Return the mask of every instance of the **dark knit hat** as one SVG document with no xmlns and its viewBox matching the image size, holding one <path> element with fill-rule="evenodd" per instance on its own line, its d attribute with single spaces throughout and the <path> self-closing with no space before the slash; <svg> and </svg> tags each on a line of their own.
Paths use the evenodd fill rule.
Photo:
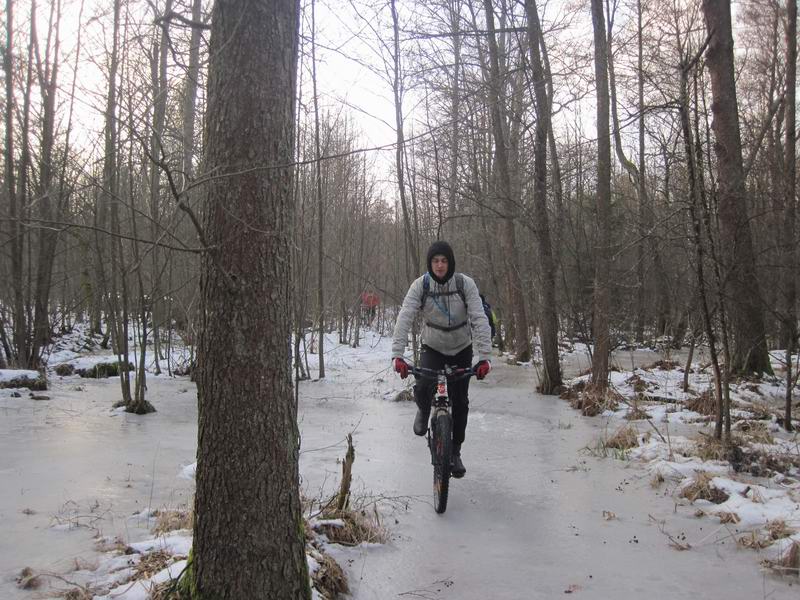
<svg viewBox="0 0 800 600">
<path fill-rule="evenodd" d="M 447 241 L 435 241 L 429 248 L 427 254 L 427 268 L 430 275 L 437 283 L 444 284 L 452 277 L 455 272 L 455 260 L 453 250 Z M 435 275 L 431 266 L 432 260 L 435 255 L 442 255 L 446 257 L 448 261 L 448 269 L 444 277 L 440 278 Z"/>
</svg>

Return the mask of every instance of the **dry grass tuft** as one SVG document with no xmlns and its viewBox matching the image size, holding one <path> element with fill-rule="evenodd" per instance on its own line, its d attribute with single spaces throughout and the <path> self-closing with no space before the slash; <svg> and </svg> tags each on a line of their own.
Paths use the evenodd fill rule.
<svg viewBox="0 0 800 600">
<path fill-rule="evenodd" d="M 638 404 L 634 404 L 625 415 L 625 419 L 632 421 L 637 420 L 646 420 L 651 418 L 651 415 L 644 410 L 639 407 Z"/>
<path fill-rule="evenodd" d="M 728 512 L 725 511 L 717 513 L 721 524 L 738 524 L 741 520 L 737 513 L 733 512 Z"/>
<path fill-rule="evenodd" d="M 40 576 L 34 572 L 32 568 L 28 567 L 24 567 L 20 572 L 16 579 L 16 583 L 18 588 L 26 590 L 31 590 L 38 589 L 42 583 Z"/>
<path fill-rule="evenodd" d="M 761 421 L 743 420 L 738 422 L 735 426 L 738 432 L 742 433 L 746 440 L 751 443 L 756 443 L 768 445 L 772 445 L 776 442 L 768 429 L 767 423 Z"/>
<path fill-rule="evenodd" d="M 648 388 L 647 384 L 639 375 L 635 374 L 626 380 L 627 384 L 631 385 L 633 389 L 637 394 L 645 392 Z"/>
<path fill-rule="evenodd" d="M 388 537 L 387 531 L 381 525 L 376 512 L 371 516 L 364 510 L 343 509 L 326 511 L 321 517 L 326 520 L 341 520 L 343 525 L 322 524 L 315 526 L 315 530 L 326 535 L 330 542 L 347 546 L 355 546 L 365 542 L 370 543 L 384 543 Z"/>
<path fill-rule="evenodd" d="M 793 541 L 787 550 L 784 551 L 778 562 L 778 566 L 782 572 L 794 573 L 796 575 L 800 575 L 800 543 Z"/>
<path fill-rule="evenodd" d="M 584 416 L 596 416 L 606 410 L 613 410 L 617 408 L 617 403 L 608 389 L 590 384 L 586 384 L 579 386 L 574 386 L 561 395 L 561 397 L 567 399 L 572 407 L 581 411 Z"/>
<path fill-rule="evenodd" d="M 665 479 L 660 471 L 654 474 L 650 481 L 651 487 L 656 488 L 660 487 L 665 481 Z"/>
<path fill-rule="evenodd" d="M 141 560 L 135 565 L 134 570 L 133 580 L 148 579 L 155 575 L 174 562 L 173 556 L 163 550 L 159 550 L 148 553 L 142 556 Z"/>
<path fill-rule="evenodd" d="M 636 428 L 630 425 L 623 425 L 609 438 L 605 442 L 605 447 L 620 450 L 627 450 L 638 446 L 638 432 Z"/>
<path fill-rule="evenodd" d="M 783 550 L 780 557 L 776 560 L 764 560 L 761 564 L 781 575 L 791 575 L 800 576 L 800 543 L 795 541 L 791 541 L 787 548 Z"/>
<path fill-rule="evenodd" d="M 559 396 L 561 399 L 570 401 L 570 404 L 581 393 L 586 386 L 586 381 L 579 381 L 571 386 L 566 388 L 561 392 Z"/>
<path fill-rule="evenodd" d="M 797 531 L 787 526 L 785 521 L 781 519 L 775 519 L 767 522 L 766 527 L 770 537 L 774 540 L 782 539 L 791 536 Z"/>
<path fill-rule="evenodd" d="M 756 550 L 761 550 L 768 547 L 774 543 L 774 540 L 761 535 L 756 531 L 751 531 L 751 532 L 738 538 L 737 539 L 737 544 L 743 547 Z"/>
<path fill-rule="evenodd" d="M 687 499 L 692 503 L 699 499 L 710 501 L 716 504 L 721 504 L 729 499 L 729 495 L 725 492 L 715 487 L 711 483 L 714 476 L 705 471 L 698 471 L 692 481 L 682 489 L 680 496 Z"/>
<path fill-rule="evenodd" d="M 319 567 L 312 577 L 315 588 L 325 600 L 333 600 L 339 597 L 340 594 L 349 594 L 349 589 L 346 576 L 340 566 L 333 558 L 326 554 L 322 553 L 322 559 Z"/>
<path fill-rule="evenodd" d="M 729 441 L 719 440 L 712 436 L 701 433 L 699 437 L 696 441 L 696 455 L 704 461 L 727 461 L 731 463 L 735 466 L 741 464 L 743 457 L 743 452 L 741 448 L 743 443 L 742 439 L 733 435 Z"/>
<path fill-rule="evenodd" d="M 750 494 L 750 500 L 754 503 L 762 504 L 766 502 L 765 501 L 763 496 L 758 487 L 751 487 L 753 488 L 746 489 L 743 495 L 747 496 L 748 490 Z"/>
<path fill-rule="evenodd" d="M 698 413 L 702 415 L 711 416 L 716 415 L 717 407 L 716 399 L 712 390 L 708 389 L 699 395 L 692 398 L 685 402 L 684 405 L 687 409 Z"/>
<path fill-rule="evenodd" d="M 130 554 L 134 553 L 133 549 L 125 543 L 125 542 L 121 537 L 117 536 L 112 540 L 108 538 L 98 538 L 95 543 L 95 550 L 99 552 L 118 552 L 121 554 Z"/>
<path fill-rule="evenodd" d="M 775 412 L 766 402 L 760 401 L 757 401 L 746 404 L 736 403 L 736 407 L 749 412 L 752 413 L 754 420 L 763 421 L 770 421 L 775 413 Z"/>
<path fill-rule="evenodd" d="M 193 511 L 180 509 L 167 509 L 165 510 L 159 510 L 155 512 L 156 522 L 152 530 L 155 535 L 163 535 L 169 532 L 184 529 L 193 529 Z"/>
</svg>

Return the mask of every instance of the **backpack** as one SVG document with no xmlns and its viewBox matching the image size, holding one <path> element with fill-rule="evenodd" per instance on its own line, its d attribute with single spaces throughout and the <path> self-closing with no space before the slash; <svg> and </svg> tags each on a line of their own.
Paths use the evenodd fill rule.
<svg viewBox="0 0 800 600">
<path fill-rule="evenodd" d="M 487 317 L 490 327 L 490 333 L 492 338 L 494 338 L 496 333 L 496 329 L 495 320 L 494 314 L 490 304 L 486 301 L 482 295 L 481 296 L 482 306 L 485 314 Z"/>
<path fill-rule="evenodd" d="M 428 296 L 431 295 L 437 295 L 435 296 L 458 294 L 461 298 L 468 312 L 468 306 L 464 290 L 464 281 L 462 273 L 455 273 L 454 276 L 456 283 L 456 292 L 446 292 L 434 294 L 430 294 L 430 274 L 426 272 L 423 277 L 423 290 L 420 307 L 420 310 L 423 310 Z"/>
<path fill-rule="evenodd" d="M 428 296 L 447 296 L 457 294 L 460 296 L 468 312 L 468 306 L 464 290 L 464 281 L 462 273 L 454 273 L 456 284 L 456 291 L 452 291 L 437 293 L 430 293 L 430 275 L 426 272 L 423 277 L 423 291 L 419 311 L 423 310 Z M 456 330 L 468 324 L 468 320 L 465 320 L 464 322 L 452 327 L 445 327 L 426 321 L 426 325 L 432 328 L 447 332 Z"/>
</svg>

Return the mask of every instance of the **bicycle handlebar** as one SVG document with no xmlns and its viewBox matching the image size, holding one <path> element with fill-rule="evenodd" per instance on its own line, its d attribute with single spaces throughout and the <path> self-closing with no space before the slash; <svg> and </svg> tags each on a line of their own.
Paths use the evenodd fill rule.
<svg viewBox="0 0 800 600">
<path fill-rule="evenodd" d="M 407 363 L 409 368 L 409 372 L 416 376 L 428 379 L 436 380 L 440 374 L 444 374 L 449 381 L 455 381 L 473 376 L 476 374 L 473 368 L 454 368 L 447 366 L 443 370 L 438 370 L 421 367 Z"/>
</svg>

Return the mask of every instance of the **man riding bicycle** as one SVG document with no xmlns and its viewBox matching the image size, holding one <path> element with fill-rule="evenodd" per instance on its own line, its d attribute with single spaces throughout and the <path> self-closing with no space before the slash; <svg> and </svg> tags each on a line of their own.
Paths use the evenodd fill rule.
<svg viewBox="0 0 800 600">
<path fill-rule="evenodd" d="M 436 241 L 430 247 L 427 254 L 427 272 L 412 283 L 404 299 L 393 333 L 392 356 L 395 371 L 403 378 L 408 377 L 409 367 L 403 356 L 416 312 L 422 312 L 424 321 L 420 359 L 420 366 L 428 369 L 441 370 L 447 365 L 463 368 L 470 367 L 473 357 L 473 338 L 478 358 L 474 368 L 477 379 L 483 379 L 490 372 L 491 340 L 489 323 L 483 308 L 478 288 L 473 279 L 455 271 L 455 258 L 451 247 L 446 241 Z M 468 415 L 468 398 L 469 378 L 448 384 L 453 416 L 453 465 L 451 471 L 454 477 L 463 477 L 466 471 L 461 458 L 461 446 L 464 441 Z M 414 388 L 415 401 L 418 407 L 413 427 L 414 433 L 420 437 L 426 434 L 436 381 L 417 377 Z"/>
</svg>

